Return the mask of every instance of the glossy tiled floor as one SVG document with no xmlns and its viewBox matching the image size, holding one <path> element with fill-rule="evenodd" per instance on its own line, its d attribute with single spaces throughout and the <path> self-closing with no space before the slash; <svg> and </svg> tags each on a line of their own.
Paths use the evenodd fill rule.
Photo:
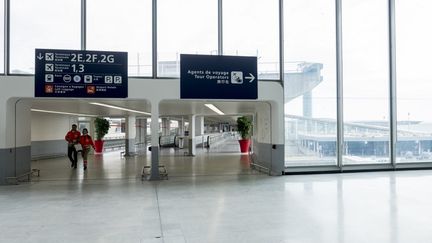
<svg viewBox="0 0 432 243">
<path fill-rule="evenodd" d="M 33 163 L 43 172 L 40 180 L 13 186 L 0 186 L 0 242 L 181 242 L 195 243 L 211 242 L 239 242 L 360 243 L 421 243 L 432 242 L 432 171 L 412 171 L 288 176 L 271 177 L 247 170 L 247 159 L 236 153 L 209 153 L 202 151 L 195 157 L 182 157 L 180 152 L 164 150 L 160 159 L 169 167 L 170 179 L 157 182 L 143 182 L 136 178 L 143 164 L 149 161 L 144 157 L 121 158 L 118 152 L 108 153 L 91 161 L 88 171 L 84 173 L 81 168 L 75 171 L 69 168 L 65 158 L 40 161 Z"/>
</svg>

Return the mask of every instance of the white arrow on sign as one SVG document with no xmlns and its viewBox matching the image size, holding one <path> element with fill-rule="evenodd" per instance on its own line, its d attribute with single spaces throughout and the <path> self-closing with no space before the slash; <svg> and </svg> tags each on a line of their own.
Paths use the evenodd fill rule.
<svg viewBox="0 0 432 243">
<path fill-rule="evenodd" d="M 255 79 L 255 77 L 250 73 L 248 74 L 251 75 L 244 78 L 246 79 L 250 79 L 249 83 L 250 81 L 250 83 L 254 81 Z"/>
<path fill-rule="evenodd" d="M 39 55 L 36 57 L 40 60 L 42 60 L 44 58 L 42 54 L 40 52 Z"/>
</svg>

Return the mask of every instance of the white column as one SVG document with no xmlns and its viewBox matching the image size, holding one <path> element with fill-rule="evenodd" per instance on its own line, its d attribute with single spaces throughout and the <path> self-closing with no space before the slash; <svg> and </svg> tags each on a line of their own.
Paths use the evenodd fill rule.
<svg viewBox="0 0 432 243">
<path fill-rule="evenodd" d="M 144 140 L 143 138 L 144 143 L 148 144 L 147 143 L 147 134 L 148 136 L 147 130 L 147 126 L 148 126 L 147 122 L 148 122 L 147 118 L 145 119 L 143 119 L 142 125 Z"/>
<path fill-rule="evenodd" d="M 151 107 L 151 169 L 150 180 L 160 180 L 159 169 L 159 115 L 159 106 L 158 102 L 152 102 Z"/>
<path fill-rule="evenodd" d="M 141 119 L 137 119 L 137 138 L 140 144 L 141 143 L 146 143 L 147 127 L 147 118 L 139 118 Z"/>
<path fill-rule="evenodd" d="M 168 118 L 163 118 L 161 119 L 162 125 L 162 136 L 166 136 L 170 135 L 170 119 Z"/>
<path fill-rule="evenodd" d="M 196 154 L 196 150 L 195 135 L 195 115 L 191 115 L 190 117 L 189 115 L 189 137 L 188 141 L 189 141 L 188 145 L 189 153 L 190 156 L 195 156 Z"/>
<path fill-rule="evenodd" d="M 130 117 L 126 117 L 125 122 L 125 145 L 125 156 L 129 156 L 137 151 L 135 151 L 136 130 L 136 117 L 134 116 L 128 116 Z"/>
<path fill-rule="evenodd" d="M 178 130 L 177 134 L 178 138 L 178 147 L 182 149 L 186 146 L 185 145 L 186 141 L 184 136 L 185 128 L 185 124 L 183 116 L 179 121 L 178 119 Z"/>
<path fill-rule="evenodd" d="M 184 120 L 182 116 L 181 120 L 178 121 L 178 127 L 179 125 L 178 134 L 180 136 L 184 136 L 184 130 L 185 132 L 184 126 L 185 122 L 184 124 Z"/>
<path fill-rule="evenodd" d="M 91 135 L 94 140 L 96 140 L 95 127 L 95 118 L 93 117 L 91 118 L 90 119 L 90 125 L 88 129 L 89 135 Z M 72 123 L 71 123 L 69 124 L 69 128 L 71 127 Z M 70 118 L 70 123 L 71 121 L 71 120 Z"/>
<path fill-rule="evenodd" d="M 136 143 L 141 143 L 142 141 L 142 119 L 138 118 L 136 118 Z"/>
<path fill-rule="evenodd" d="M 148 126 L 148 120 L 149 119 L 146 118 L 142 119 L 141 125 L 142 133 L 142 141 L 143 145 L 142 146 L 144 150 L 147 150 L 147 145 L 149 144 L 148 137 L 147 124 Z"/>
<path fill-rule="evenodd" d="M 200 116 L 201 117 L 196 117 L 195 119 L 196 123 L 195 126 L 195 130 L 196 136 L 199 136 L 204 134 L 204 117 Z"/>
</svg>

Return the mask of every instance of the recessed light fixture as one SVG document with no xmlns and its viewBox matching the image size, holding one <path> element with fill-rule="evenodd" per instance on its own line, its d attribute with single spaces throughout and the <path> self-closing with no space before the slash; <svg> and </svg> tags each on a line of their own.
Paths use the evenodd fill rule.
<svg viewBox="0 0 432 243">
<path fill-rule="evenodd" d="M 212 104 L 206 104 L 204 105 L 218 114 L 221 115 L 225 115 L 222 111 Z"/>
<path fill-rule="evenodd" d="M 31 109 L 31 111 L 35 112 L 50 113 L 54 114 L 71 115 L 75 116 L 92 117 L 97 117 L 97 115 L 86 114 L 78 113 L 61 112 L 59 111 L 42 110 L 40 109 Z"/>
<path fill-rule="evenodd" d="M 116 109 L 120 110 L 127 111 L 135 113 L 143 114 L 147 115 L 151 115 L 151 113 L 141 111 L 130 109 L 125 108 L 111 105 L 95 102 L 91 102 L 90 104 L 94 105 L 101 106 L 109 108 Z"/>
</svg>

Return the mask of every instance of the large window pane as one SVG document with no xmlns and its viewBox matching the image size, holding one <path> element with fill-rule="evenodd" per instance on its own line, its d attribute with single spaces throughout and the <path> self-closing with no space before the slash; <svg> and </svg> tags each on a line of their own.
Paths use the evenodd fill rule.
<svg viewBox="0 0 432 243">
<path fill-rule="evenodd" d="M 284 73 L 285 83 L 284 87 L 285 97 L 285 165 L 290 166 L 331 165 L 336 165 L 336 66 L 335 21 L 335 2 L 331 0 L 290 0 L 284 2 L 285 62 L 285 69 Z"/>
<path fill-rule="evenodd" d="M 119 51 L 124 51 L 128 52 L 128 76 L 152 76 L 152 0 L 87 0 L 87 50 L 94 50 Z"/>
<path fill-rule="evenodd" d="M 260 79 L 279 79 L 279 11 L 278 13 L 279 5 L 277 0 L 232 0 L 223 2 L 223 46 L 225 55 L 233 55 L 258 56 L 258 75 Z M 297 25 L 300 22 L 295 21 Z"/>
<path fill-rule="evenodd" d="M 344 99 L 344 149 L 343 164 L 389 163 L 389 73 L 388 34 L 388 9 L 387 0 L 343 0 L 342 18 L 343 34 L 343 69 L 344 81 L 343 85 Z"/>
<path fill-rule="evenodd" d="M 158 77 L 179 77 L 180 73 L 179 68 L 179 54 L 217 54 L 218 45 L 217 24 L 217 14 L 218 10 L 217 5 L 217 1 L 213 0 L 185 0 L 181 1 L 175 0 L 158 0 Z"/>
<path fill-rule="evenodd" d="M 66 49 L 80 49 L 80 0 L 15 0 L 10 1 L 11 13 L 11 19 L 10 32 L 11 36 L 10 45 L 10 73 L 33 74 L 34 72 L 35 48 Z"/>
<path fill-rule="evenodd" d="M 3 16 L 1 17 L 0 18 L 0 73 L 4 73 L 4 16 L 4 1 L 0 1 L 0 16 Z"/>
<path fill-rule="evenodd" d="M 432 2 L 427 0 L 396 0 L 396 28 L 397 38 L 396 42 L 397 52 L 397 126 L 397 162 L 401 163 L 408 162 L 430 162 L 432 159 L 432 115 L 431 111 L 432 103 L 432 79 L 430 73 L 430 59 L 432 55 L 432 30 L 429 25 L 432 21 Z"/>
</svg>

